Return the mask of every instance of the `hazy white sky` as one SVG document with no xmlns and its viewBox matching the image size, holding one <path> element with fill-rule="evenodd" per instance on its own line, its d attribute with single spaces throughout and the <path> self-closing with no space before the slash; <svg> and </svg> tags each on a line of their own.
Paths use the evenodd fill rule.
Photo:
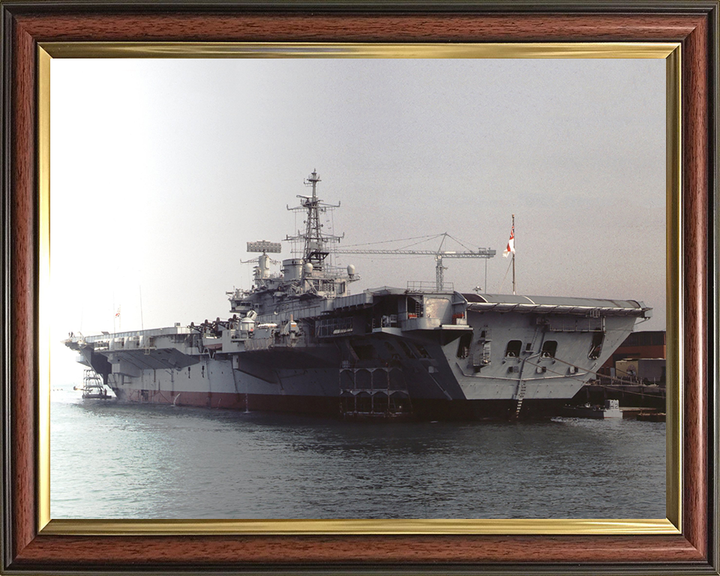
<svg viewBox="0 0 720 576">
<path fill-rule="evenodd" d="M 344 234 L 343 246 L 448 232 L 472 248 L 493 247 L 499 254 L 488 263 L 488 292 L 510 292 L 509 260 L 501 257 L 515 213 L 518 290 L 521 294 L 638 299 L 655 308 L 654 318 L 640 329 L 665 329 L 665 62 L 661 60 L 361 60 L 351 59 L 91 60 L 53 59 L 51 71 L 51 196 L 52 360 L 53 384 L 79 380 L 83 371 L 60 341 L 72 330 L 87 335 L 113 329 L 114 312 L 121 306 L 121 329 L 151 328 L 229 316 L 226 290 L 250 287 L 252 272 L 246 241 L 279 241 L 302 225 L 286 207 L 308 192 L 302 182 L 315 167 L 322 178 L 318 194 L 326 201 L 343 204 L 325 224 Z M 353 292 L 386 284 L 404 288 L 408 280 L 435 280 L 434 258 L 343 256 L 338 264 L 354 264 L 363 280 L 352 285 Z M 446 260 L 445 279 L 462 292 L 485 284 L 483 260 Z M 438 242 L 418 244 L 416 248 L 437 249 Z M 286 243 L 277 260 L 291 256 Z"/>
</svg>

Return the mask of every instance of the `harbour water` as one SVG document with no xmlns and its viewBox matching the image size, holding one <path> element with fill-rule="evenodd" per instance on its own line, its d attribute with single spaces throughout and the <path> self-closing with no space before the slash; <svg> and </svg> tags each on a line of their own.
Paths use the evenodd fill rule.
<svg viewBox="0 0 720 576">
<path fill-rule="evenodd" d="M 249 519 L 420 518 L 665 518 L 665 423 L 625 420 L 556 419 L 548 422 L 374 423 L 169 406 L 125 405 L 114 401 L 82 400 L 79 393 L 68 388 L 53 390 L 51 406 L 51 518 Z"/>
</svg>

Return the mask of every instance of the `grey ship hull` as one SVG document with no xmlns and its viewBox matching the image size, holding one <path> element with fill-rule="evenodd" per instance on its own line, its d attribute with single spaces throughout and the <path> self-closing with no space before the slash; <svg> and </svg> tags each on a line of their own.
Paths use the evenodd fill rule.
<svg viewBox="0 0 720 576">
<path fill-rule="evenodd" d="M 475 418 L 527 418 L 551 416 L 589 380 L 632 329 L 637 318 L 649 315 L 649 309 L 634 301 L 616 301 L 413 292 L 386 288 L 336 300 L 333 309 L 320 314 L 314 306 L 298 307 L 275 316 L 280 324 L 257 329 L 250 335 L 229 329 L 219 336 L 210 336 L 201 328 L 179 326 L 153 331 L 140 331 L 86 339 L 79 337 L 67 341 L 104 380 L 121 401 L 232 409 L 320 414 L 350 417 L 410 417 L 436 419 Z M 412 314 L 407 306 L 419 304 Z M 289 330 L 290 324 L 299 326 L 295 332 Z"/>
<path fill-rule="evenodd" d="M 300 206 L 290 209 L 304 213 L 305 230 L 285 240 L 302 243 L 302 252 L 282 262 L 281 275 L 271 274 L 269 253 L 281 253 L 281 244 L 264 241 L 248 243 L 248 252 L 262 252 L 256 260 L 253 288 L 230 293 L 232 318 L 226 321 L 91 337 L 71 336 L 65 344 L 81 353 L 82 363 L 93 369 L 121 400 L 237 409 L 320 413 L 353 417 L 386 417 L 411 416 L 427 418 L 483 417 L 514 418 L 547 415 L 577 392 L 633 329 L 636 319 L 650 317 L 651 310 L 639 302 L 585 299 L 464 294 L 444 290 L 442 258 L 490 258 L 495 250 L 417 252 L 400 250 L 391 253 L 430 254 L 437 260 L 435 289 L 411 282 L 406 290 L 386 287 L 348 296 L 348 284 L 359 279 L 352 264 L 345 271 L 332 267 L 330 244 L 338 244 L 343 237 L 325 234 L 320 216 L 338 206 L 327 204 L 317 197 L 318 174 L 314 171 L 306 181 L 313 194 L 300 197 Z"/>
</svg>

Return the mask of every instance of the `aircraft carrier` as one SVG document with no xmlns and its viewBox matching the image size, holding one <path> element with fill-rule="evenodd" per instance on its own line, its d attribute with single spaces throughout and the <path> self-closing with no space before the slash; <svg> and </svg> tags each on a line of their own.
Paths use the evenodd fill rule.
<svg viewBox="0 0 720 576">
<path fill-rule="evenodd" d="M 280 273 L 271 273 L 271 254 L 281 252 L 280 242 L 248 242 L 248 251 L 258 253 L 252 289 L 230 292 L 230 318 L 188 325 L 87 336 L 72 334 L 64 343 L 79 354 L 79 361 L 103 380 L 120 401 L 249 410 L 324 414 L 349 418 L 494 419 L 539 418 L 554 416 L 571 399 L 630 333 L 637 321 L 651 317 L 652 310 L 639 301 L 454 292 L 442 280 L 442 257 L 492 257 L 496 251 L 436 252 L 437 272 L 435 285 L 409 282 L 406 287 L 385 287 L 349 294 L 349 285 L 359 278 L 353 266 L 338 268 L 331 265 L 331 254 L 339 252 L 340 237 L 324 233 L 320 221 L 322 212 L 335 207 L 325 203 L 316 195 L 320 176 L 314 171 L 305 182 L 312 190 L 294 210 L 304 213 L 304 230 L 286 239 L 299 245 L 295 257 L 283 260 Z"/>
</svg>

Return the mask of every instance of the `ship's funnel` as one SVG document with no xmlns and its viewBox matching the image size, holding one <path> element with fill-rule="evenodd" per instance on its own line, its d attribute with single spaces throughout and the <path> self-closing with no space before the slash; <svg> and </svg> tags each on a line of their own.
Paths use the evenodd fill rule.
<svg viewBox="0 0 720 576">
<path fill-rule="evenodd" d="M 302 259 L 287 259 L 283 261 L 283 277 L 285 281 L 299 280 L 301 279 Z"/>
</svg>

